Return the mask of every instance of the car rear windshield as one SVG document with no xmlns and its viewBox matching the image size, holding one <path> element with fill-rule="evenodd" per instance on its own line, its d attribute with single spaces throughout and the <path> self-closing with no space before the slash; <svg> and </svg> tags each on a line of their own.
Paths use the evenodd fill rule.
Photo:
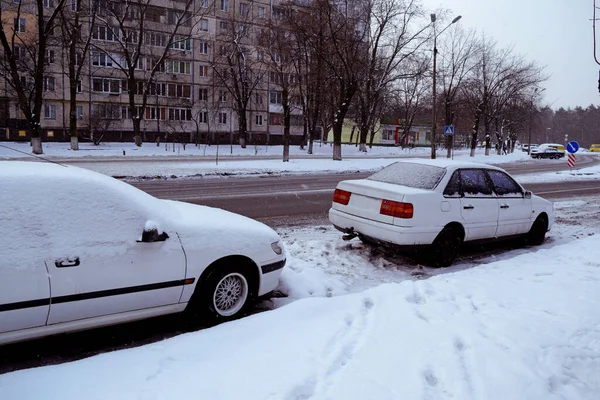
<svg viewBox="0 0 600 400">
<path fill-rule="evenodd" d="M 401 185 L 413 188 L 424 189 L 434 189 L 445 174 L 445 169 L 440 167 L 406 162 L 397 162 L 384 168 L 380 171 L 367 178 L 367 179 L 377 181 Z"/>
</svg>

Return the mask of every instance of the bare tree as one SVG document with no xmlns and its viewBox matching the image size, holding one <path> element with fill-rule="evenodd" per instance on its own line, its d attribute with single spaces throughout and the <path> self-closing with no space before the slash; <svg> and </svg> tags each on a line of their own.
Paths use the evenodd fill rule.
<svg viewBox="0 0 600 400">
<path fill-rule="evenodd" d="M 496 128 L 496 136 L 498 141 L 502 140 L 499 133 L 499 123 L 495 120 L 501 117 L 502 112 L 510 101 L 524 91 L 530 90 L 543 82 L 547 78 L 542 74 L 543 69 L 533 62 L 526 62 L 523 57 L 514 54 L 512 47 L 498 49 L 497 44 L 490 40 L 483 40 L 476 67 L 473 71 L 473 75 L 469 82 L 463 86 L 464 93 L 469 99 L 475 110 L 474 115 L 474 121 L 471 139 L 471 156 L 474 156 L 480 123 L 483 118 L 486 145 L 485 154 L 489 155 L 491 139 L 491 133 L 492 123 Z"/>
<path fill-rule="evenodd" d="M 393 92 L 395 93 L 393 102 L 399 110 L 402 117 L 402 132 L 399 138 L 399 142 L 403 147 L 406 142 L 406 139 L 409 135 L 416 116 L 422 109 L 424 100 L 429 98 L 428 94 L 431 88 L 425 73 L 429 68 L 429 61 L 425 58 L 413 60 L 406 69 L 413 72 L 410 74 L 414 77 L 401 79 L 397 84 L 397 86 Z"/>
<path fill-rule="evenodd" d="M 191 74 L 191 63 L 168 59 L 174 48 L 191 49 L 191 34 L 179 34 L 182 27 L 192 28 L 199 13 L 193 6 L 197 3 L 193 0 L 177 1 L 178 9 L 166 9 L 167 26 L 172 27 L 165 34 L 157 35 L 148 26 L 153 22 L 159 22 L 165 10 L 154 6 L 151 0 L 141 0 L 135 3 L 110 0 L 95 0 L 100 3 L 97 13 L 98 26 L 93 34 L 106 35 L 116 44 L 117 53 L 113 53 L 102 46 L 92 42 L 92 46 L 99 57 L 108 57 L 124 76 L 127 87 L 129 110 L 133 123 L 133 133 L 136 146 L 142 146 L 141 124 L 148 97 L 155 88 L 155 77 L 158 72 L 177 74 Z"/>
<path fill-rule="evenodd" d="M 376 0 L 363 3 L 364 9 L 363 13 L 370 16 L 370 24 L 368 30 L 366 60 L 360 81 L 357 97 L 358 102 L 357 113 L 358 126 L 360 133 L 360 150 L 366 152 L 366 143 L 369 132 L 374 132 L 381 118 L 383 98 L 393 82 L 406 77 L 413 77 L 408 69 L 403 68 L 403 64 L 413 58 L 427 38 L 421 35 L 426 27 L 422 27 L 417 31 L 413 31 L 415 20 L 422 14 L 418 2 L 411 0 Z"/>
<path fill-rule="evenodd" d="M 65 62 L 67 71 L 69 100 L 69 132 L 72 150 L 79 150 L 77 123 L 77 94 L 80 90 L 82 70 L 88 61 L 88 54 L 93 30 L 95 29 L 95 24 L 96 12 L 98 3 L 93 1 L 91 5 L 86 1 L 82 0 L 73 0 L 70 7 L 61 7 L 59 20 L 62 33 L 62 44 L 65 49 L 65 57 L 63 61 Z"/>
<path fill-rule="evenodd" d="M 465 31 L 460 25 L 454 25 L 450 34 L 446 36 L 446 40 L 442 41 L 440 48 L 442 56 L 439 61 L 438 73 L 443 89 L 444 113 L 445 125 L 453 125 L 455 116 L 454 107 L 460 89 L 464 81 L 468 78 L 472 71 L 477 66 L 476 61 L 480 47 L 474 30 Z M 450 159 L 453 141 L 453 136 L 447 136 L 446 140 L 447 156 Z"/>
<path fill-rule="evenodd" d="M 275 105 L 281 104 L 283 119 L 283 162 L 289 162 L 290 130 L 292 111 L 299 111 L 293 100 L 300 97 L 300 77 L 302 57 L 297 50 L 295 36 L 290 32 L 288 22 L 289 18 L 283 19 L 274 19 L 267 26 L 267 30 L 260 36 L 260 44 L 269 50 L 265 63 L 270 73 L 270 87 L 279 89 L 270 93 L 274 98 Z M 293 9 L 289 5 L 280 7 L 286 16 L 293 16 Z"/>
<path fill-rule="evenodd" d="M 262 65 L 265 56 L 260 50 L 256 50 L 252 43 L 253 38 L 256 37 L 257 32 L 253 32 L 252 21 L 252 15 L 247 3 L 240 3 L 240 11 L 227 20 L 222 20 L 226 25 L 218 39 L 220 44 L 212 66 L 215 83 L 223 87 L 232 97 L 233 108 L 238 116 L 238 135 L 240 146 L 245 149 L 248 138 L 248 116 L 251 97 L 257 87 L 264 80 L 264 72 Z M 242 4 L 247 8 L 242 9 Z"/>
<path fill-rule="evenodd" d="M 41 129 L 40 120 L 43 103 L 44 88 L 44 77 L 49 38 L 53 32 L 56 20 L 64 4 L 64 0 L 56 0 L 54 9 L 45 9 L 43 0 L 13 3 L 5 2 L 0 9 L 0 42 L 3 52 L 0 62 L 0 74 L 13 92 L 17 99 L 19 108 L 26 120 L 31 136 L 32 150 L 33 154 L 43 154 L 41 138 Z"/>
</svg>

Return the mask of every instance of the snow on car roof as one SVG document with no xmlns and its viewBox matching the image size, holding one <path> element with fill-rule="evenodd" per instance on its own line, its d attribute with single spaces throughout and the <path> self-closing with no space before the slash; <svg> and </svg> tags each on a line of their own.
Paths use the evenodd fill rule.
<svg viewBox="0 0 600 400">
<path fill-rule="evenodd" d="M 492 165 L 483 163 L 467 161 L 447 159 L 448 158 L 428 159 L 416 159 L 407 159 L 397 162 L 406 163 L 412 163 L 425 165 L 436 166 L 442 168 L 450 168 L 454 169 L 461 168 L 484 168 L 500 170 L 502 169 Z"/>
</svg>

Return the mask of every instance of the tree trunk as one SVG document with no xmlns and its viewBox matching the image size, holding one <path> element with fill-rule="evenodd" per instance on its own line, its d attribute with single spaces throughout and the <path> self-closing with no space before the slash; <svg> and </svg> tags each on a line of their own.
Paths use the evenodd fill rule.
<svg viewBox="0 0 600 400">
<path fill-rule="evenodd" d="M 240 136 L 239 139 L 239 143 L 241 147 L 242 148 L 246 148 L 246 142 L 245 138 L 244 138 Z"/>
<path fill-rule="evenodd" d="M 333 160 L 338 161 L 342 160 L 341 137 L 342 135 L 343 119 L 339 119 L 333 126 Z"/>
<path fill-rule="evenodd" d="M 471 146 L 470 157 L 474 157 L 477 144 L 479 125 L 482 112 L 483 103 L 480 103 L 477 108 L 475 113 L 474 124 L 472 129 L 471 138 Z"/>
<path fill-rule="evenodd" d="M 70 140 L 71 144 L 71 150 L 79 150 L 78 139 L 78 137 L 76 136 L 71 136 Z"/>
<path fill-rule="evenodd" d="M 39 137 L 33 137 L 31 138 L 32 152 L 33 154 L 37 154 L 38 155 L 43 154 L 43 150 L 42 146 L 41 137 L 37 136 Z"/>
</svg>

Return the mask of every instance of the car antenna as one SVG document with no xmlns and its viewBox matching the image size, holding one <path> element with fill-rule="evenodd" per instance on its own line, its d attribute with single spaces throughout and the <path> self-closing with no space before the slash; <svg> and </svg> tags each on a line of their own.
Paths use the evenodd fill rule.
<svg viewBox="0 0 600 400">
<path fill-rule="evenodd" d="M 63 167 L 67 167 L 67 165 L 54 161 L 47 159 L 47 158 L 35 155 L 25 152 L 9 147 L 5 145 L 0 144 L 0 148 L 1 147 L 18 152 L 24 154 L 28 156 L 34 157 L 42 160 L 48 162 L 63 166 Z"/>
</svg>

